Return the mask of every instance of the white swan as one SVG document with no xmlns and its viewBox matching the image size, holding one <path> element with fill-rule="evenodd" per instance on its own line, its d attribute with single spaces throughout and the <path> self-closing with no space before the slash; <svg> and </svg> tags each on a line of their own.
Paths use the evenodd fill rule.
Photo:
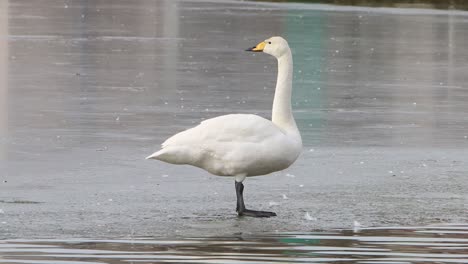
<svg viewBox="0 0 468 264">
<path fill-rule="evenodd" d="M 174 164 L 189 164 L 203 169 L 215 175 L 235 177 L 235 183 L 237 198 L 237 212 L 239 216 L 269 217 L 277 215 L 272 212 L 258 211 L 246 209 L 243 200 L 243 181 L 245 177 L 263 175 L 282 170 L 290 166 L 298 157 L 302 149 L 302 142 L 300 134 L 293 117 L 291 105 L 291 97 L 293 68 L 291 51 L 286 40 L 281 37 L 271 37 L 246 51 L 262 52 L 275 56 L 278 61 L 278 74 L 272 112 L 272 121 L 266 119 L 256 115 L 246 114 L 233 114 L 221 116 L 206 120 L 197 126 L 179 133 L 166 140 L 162 145 L 162 149 L 147 157 L 147 159 L 154 159 Z"/>
</svg>

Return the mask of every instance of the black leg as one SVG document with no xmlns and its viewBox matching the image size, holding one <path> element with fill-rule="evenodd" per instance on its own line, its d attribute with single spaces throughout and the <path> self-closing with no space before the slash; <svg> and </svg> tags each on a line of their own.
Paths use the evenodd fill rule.
<svg viewBox="0 0 468 264">
<path fill-rule="evenodd" d="M 245 208 L 245 206 L 243 196 L 244 185 L 240 182 L 235 181 L 235 186 L 237 199 L 237 203 L 236 210 L 239 216 L 263 217 L 267 217 L 276 216 L 276 213 L 272 212 L 262 211 L 250 210 Z"/>
<path fill-rule="evenodd" d="M 245 207 L 243 199 L 243 184 L 239 182 L 235 181 L 235 185 L 237 201 L 236 212 L 239 212 L 241 208 L 244 208 L 245 210 Z"/>
</svg>

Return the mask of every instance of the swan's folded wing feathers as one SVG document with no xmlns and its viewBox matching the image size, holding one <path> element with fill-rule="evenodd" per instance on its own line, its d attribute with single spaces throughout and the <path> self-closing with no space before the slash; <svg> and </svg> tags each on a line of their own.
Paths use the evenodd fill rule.
<svg viewBox="0 0 468 264">
<path fill-rule="evenodd" d="M 182 145 L 189 146 L 191 145 L 199 147 L 211 141 L 222 142 L 250 142 L 254 143 L 266 138 L 277 135 L 283 132 L 270 121 L 257 115 L 245 114 L 231 114 L 217 117 L 203 121 L 197 126 L 181 132 L 166 140 L 162 145 L 163 148 L 170 146 Z"/>
</svg>

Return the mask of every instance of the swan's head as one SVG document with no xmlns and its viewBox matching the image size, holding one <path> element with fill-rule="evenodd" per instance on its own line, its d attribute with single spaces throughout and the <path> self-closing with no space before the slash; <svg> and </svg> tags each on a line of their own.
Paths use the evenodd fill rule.
<svg viewBox="0 0 468 264">
<path fill-rule="evenodd" d="M 245 51 L 259 52 L 263 52 L 271 55 L 277 58 L 278 58 L 287 53 L 290 51 L 289 46 L 287 42 L 284 38 L 278 36 L 274 36 L 262 42 L 261 42 L 254 47 L 248 49 Z"/>
</svg>

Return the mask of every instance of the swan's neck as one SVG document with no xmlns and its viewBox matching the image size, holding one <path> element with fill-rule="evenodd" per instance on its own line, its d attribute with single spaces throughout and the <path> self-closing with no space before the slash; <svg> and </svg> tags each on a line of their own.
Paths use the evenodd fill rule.
<svg viewBox="0 0 468 264">
<path fill-rule="evenodd" d="M 292 113 L 291 98 L 292 88 L 293 66 L 292 56 L 290 50 L 286 53 L 278 58 L 278 73 L 276 86 L 272 112 L 272 122 L 282 129 L 288 132 L 298 132 L 298 130 Z"/>
</svg>

